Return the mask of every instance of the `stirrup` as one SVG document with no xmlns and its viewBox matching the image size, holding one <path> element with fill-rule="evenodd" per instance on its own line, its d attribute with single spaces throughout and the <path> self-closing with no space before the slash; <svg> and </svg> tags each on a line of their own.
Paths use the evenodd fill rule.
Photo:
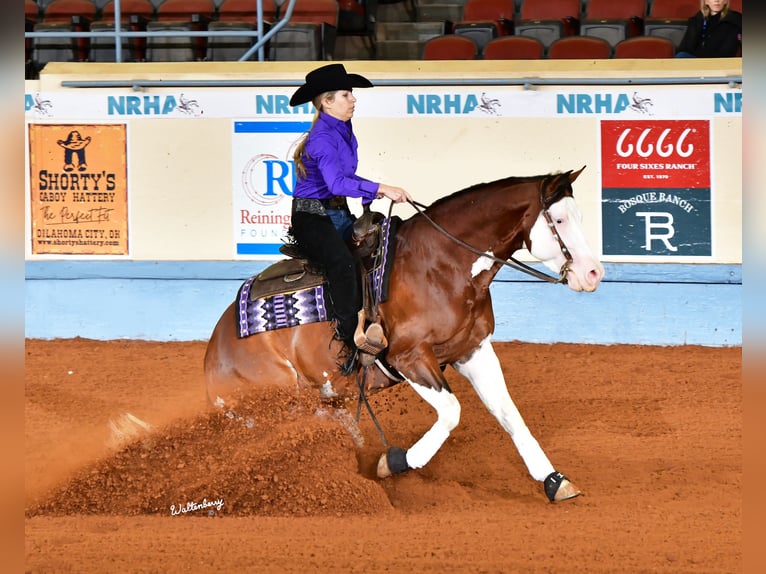
<svg viewBox="0 0 766 574">
<path fill-rule="evenodd" d="M 382 326 L 377 322 L 369 324 L 365 332 L 364 327 L 366 315 L 364 309 L 361 309 L 358 314 L 358 324 L 354 336 L 354 343 L 358 349 L 364 353 L 375 356 L 385 349 L 388 345 Z"/>
</svg>

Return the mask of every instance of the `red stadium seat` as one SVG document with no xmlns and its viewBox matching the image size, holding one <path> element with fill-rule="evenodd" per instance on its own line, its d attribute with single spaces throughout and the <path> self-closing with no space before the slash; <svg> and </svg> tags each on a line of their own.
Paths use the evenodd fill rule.
<svg viewBox="0 0 766 574">
<path fill-rule="evenodd" d="M 225 0 L 218 6 L 218 18 L 207 26 L 209 31 L 255 31 L 258 27 L 256 4 L 253 0 Z M 207 61 L 237 61 L 250 49 L 257 40 L 256 36 L 246 37 L 209 37 L 207 48 Z M 278 8 L 274 0 L 263 0 L 262 6 L 263 24 L 262 28 L 265 35 L 277 17 Z M 250 59 L 257 59 L 257 53 L 252 55 Z"/>
<path fill-rule="evenodd" d="M 635 59 L 656 58 L 673 58 L 675 54 L 675 47 L 672 41 L 666 38 L 655 36 L 638 36 L 633 38 L 629 38 L 617 44 L 614 50 L 614 58 L 631 58 Z"/>
<path fill-rule="evenodd" d="M 426 42 L 423 49 L 422 60 L 472 60 L 477 58 L 478 54 L 478 48 L 475 42 L 467 37 L 452 34 L 435 37 Z"/>
<path fill-rule="evenodd" d="M 33 32 L 60 32 L 64 31 L 83 32 L 89 31 L 90 23 L 95 17 L 97 12 L 95 3 L 90 0 L 53 0 L 44 9 L 41 20 L 33 25 Z M 86 38 L 70 38 L 56 37 L 54 38 L 35 38 L 33 42 L 33 58 L 36 67 L 41 68 L 46 62 L 59 61 L 84 61 L 88 59 L 90 40 Z"/>
<path fill-rule="evenodd" d="M 204 31 L 215 14 L 215 6 L 212 0 L 166 0 L 156 9 L 156 19 L 147 24 L 147 31 Z M 205 59 L 207 46 L 207 37 L 158 37 L 147 37 L 146 60 L 155 62 L 192 61 L 199 61 Z"/>
<path fill-rule="evenodd" d="M 627 38 L 643 34 L 644 20 L 646 16 L 646 0 L 588 0 L 585 16 L 581 23 L 579 35 L 599 37 L 608 41 L 614 47 L 618 42 Z"/>
<path fill-rule="evenodd" d="M 151 0 L 121 0 L 120 9 L 121 31 L 145 31 L 148 22 L 153 19 L 155 10 Z M 115 41 L 111 38 L 91 38 L 89 61 L 114 62 L 116 58 L 115 49 Z M 121 61 L 145 61 L 146 38 L 122 38 Z M 91 31 L 109 31 L 114 29 L 115 19 L 115 9 L 114 0 L 110 0 L 101 10 L 101 18 L 91 24 Z"/>
<path fill-rule="evenodd" d="M 579 30 L 580 6 L 580 0 L 524 0 L 521 7 L 520 18 L 514 23 L 515 35 L 532 36 L 538 38 L 547 47 L 558 38 L 577 34 Z"/>
<path fill-rule="evenodd" d="M 339 20 L 339 6 L 337 0 L 296 0 L 290 20 L 272 39 L 270 43 L 270 59 L 283 61 L 306 60 L 324 60 L 333 58 L 336 37 Z M 280 7 L 279 18 L 283 19 L 288 9 L 288 2 L 284 2 Z"/>
<path fill-rule="evenodd" d="M 679 46 L 687 27 L 688 19 L 695 15 L 700 9 L 700 0 L 652 0 L 649 14 L 645 21 L 644 30 L 644 35 L 665 37 L 673 41 L 675 47 Z"/>
<path fill-rule="evenodd" d="M 571 36 L 558 39 L 551 44 L 548 50 L 548 59 L 607 59 L 611 57 L 612 47 L 606 40 L 597 37 L 579 36 Z"/>
<path fill-rule="evenodd" d="M 533 37 L 527 36 L 503 36 L 490 41 L 485 47 L 483 53 L 483 59 L 488 60 L 521 60 L 530 59 L 534 60 L 543 58 L 545 54 L 545 48 L 541 41 Z"/>
<path fill-rule="evenodd" d="M 496 37 L 513 34 L 513 22 L 515 7 L 514 0 L 467 0 L 464 6 L 462 19 L 453 25 L 453 34 L 467 36 L 476 42 L 480 52 L 489 41 Z"/>
</svg>

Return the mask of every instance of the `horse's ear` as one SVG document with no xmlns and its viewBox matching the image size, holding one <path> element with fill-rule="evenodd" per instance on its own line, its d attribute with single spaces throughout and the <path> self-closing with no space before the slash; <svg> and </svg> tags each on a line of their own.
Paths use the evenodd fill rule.
<svg viewBox="0 0 766 574">
<path fill-rule="evenodd" d="M 573 171 L 568 172 L 568 177 L 570 184 L 574 182 L 582 172 L 585 168 L 585 164 L 581 169 L 575 172 L 571 172 Z"/>
</svg>

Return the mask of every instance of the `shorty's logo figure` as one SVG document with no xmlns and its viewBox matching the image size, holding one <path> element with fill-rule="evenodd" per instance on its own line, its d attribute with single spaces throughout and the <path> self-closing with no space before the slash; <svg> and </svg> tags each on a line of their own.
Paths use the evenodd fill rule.
<svg viewBox="0 0 766 574">
<path fill-rule="evenodd" d="M 90 135 L 83 139 L 79 132 L 75 130 L 68 134 L 67 140 L 58 140 L 57 143 L 65 149 L 64 156 L 64 171 L 69 172 L 73 171 L 75 167 L 73 160 L 75 155 L 77 158 L 77 167 L 78 171 L 85 171 L 87 167 L 85 156 L 85 148 L 91 141 Z"/>
</svg>

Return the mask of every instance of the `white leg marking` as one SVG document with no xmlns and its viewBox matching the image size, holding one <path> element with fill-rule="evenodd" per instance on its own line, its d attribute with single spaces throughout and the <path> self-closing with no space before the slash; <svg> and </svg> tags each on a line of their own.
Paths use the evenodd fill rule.
<svg viewBox="0 0 766 574">
<path fill-rule="evenodd" d="M 468 379 L 487 408 L 510 435 L 529 472 L 535 480 L 542 481 L 555 469 L 529 430 L 509 394 L 504 380 L 500 363 L 488 337 L 467 361 L 453 364 L 456 370 Z"/>
<path fill-rule="evenodd" d="M 444 389 L 439 391 L 414 383 L 408 379 L 409 384 L 424 400 L 437 411 L 437 420 L 431 428 L 411 447 L 406 451 L 406 460 L 410 468 L 420 468 L 429 462 L 446 440 L 451 432 L 459 423 L 461 407 L 455 395 Z"/>
</svg>

